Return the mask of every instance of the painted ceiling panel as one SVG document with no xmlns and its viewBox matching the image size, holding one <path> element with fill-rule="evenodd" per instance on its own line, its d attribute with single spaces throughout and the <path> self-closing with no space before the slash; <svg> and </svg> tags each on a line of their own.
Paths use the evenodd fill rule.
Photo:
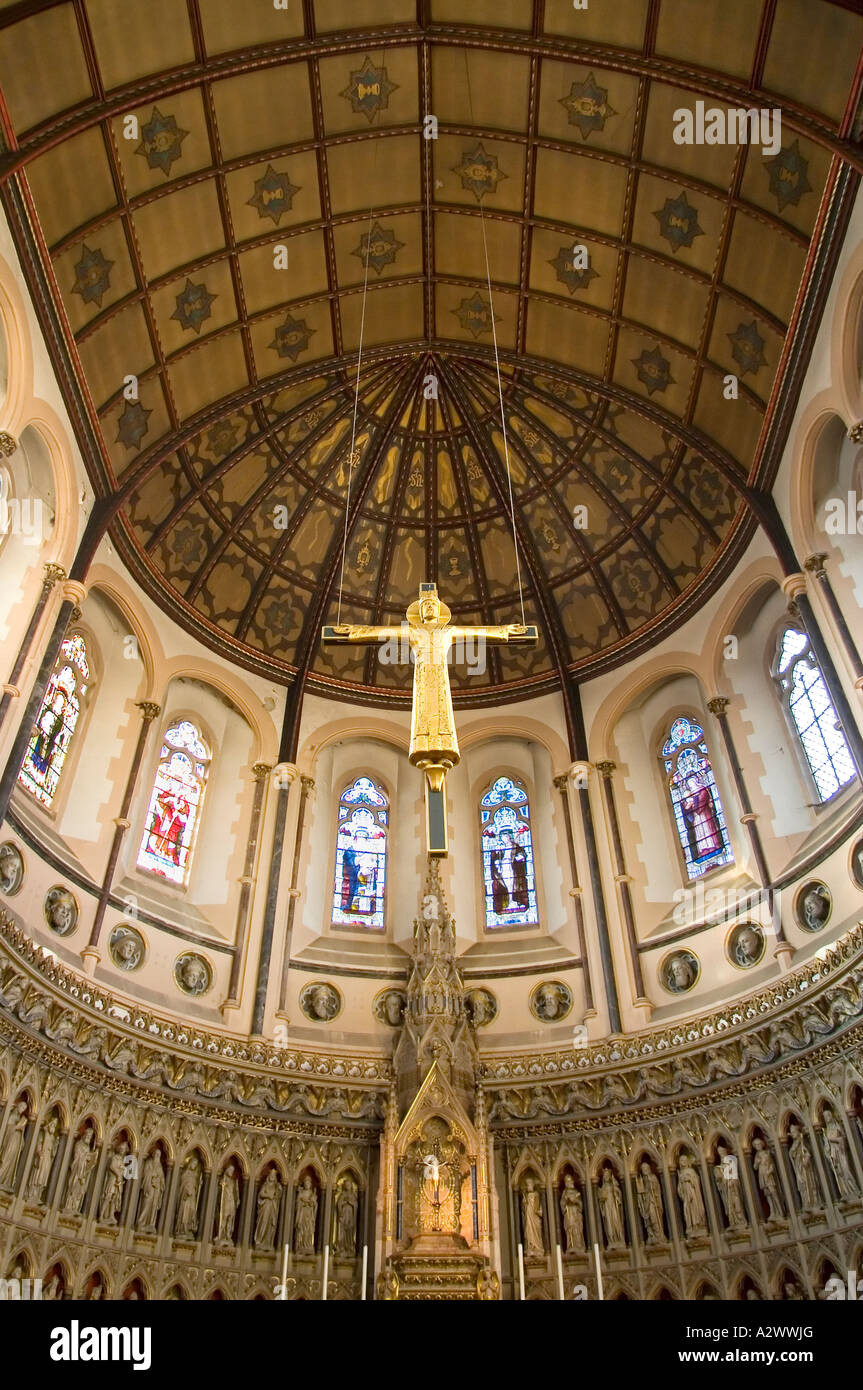
<svg viewBox="0 0 863 1390">
<path fill-rule="evenodd" d="M 842 4 L 797 0 L 762 7 L 747 0 L 635 0 L 583 9 L 533 0 L 319 0 L 285 9 L 226 0 L 154 1 L 117 17 L 113 1 L 86 1 L 0 11 L 0 121 L 17 191 L 37 234 L 33 263 L 70 335 L 73 372 L 97 428 L 95 484 L 117 507 L 112 535 L 136 577 L 181 623 L 222 652 L 288 681 L 300 667 L 317 689 L 407 699 L 403 677 L 370 654 L 320 650 L 314 629 L 334 616 L 340 586 L 347 621 L 397 621 L 421 580 L 436 580 L 459 622 L 502 622 L 524 614 L 542 628 L 538 651 L 495 653 L 485 669 L 454 678 L 458 698 L 477 702 L 551 688 L 567 668 L 582 674 L 622 658 L 628 643 L 670 631 L 716 583 L 749 532 L 743 483 L 762 484 L 770 403 L 807 272 L 810 237 L 833 238 L 831 195 L 863 22 Z M 675 143 L 675 111 L 753 101 L 783 107 L 780 148 Z M 136 374 L 138 397 L 122 395 L 127 374 Z M 729 372 L 738 378 L 737 400 L 722 391 Z"/>
</svg>

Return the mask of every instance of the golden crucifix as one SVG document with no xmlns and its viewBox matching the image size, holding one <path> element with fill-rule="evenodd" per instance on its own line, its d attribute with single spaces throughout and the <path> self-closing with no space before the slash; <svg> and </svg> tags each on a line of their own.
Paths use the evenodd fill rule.
<svg viewBox="0 0 863 1390">
<path fill-rule="evenodd" d="M 421 584 L 419 598 L 406 610 L 407 628 L 345 624 L 322 627 L 323 644 L 350 643 L 397 642 L 406 635 L 414 664 L 410 762 L 426 773 L 427 844 L 430 856 L 442 857 L 448 854 L 445 793 L 445 773 L 460 761 L 447 665 L 454 642 L 461 641 L 535 643 L 538 635 L 536 626 L 513 623 L 497 626 L 455 626 L 450 624 L 451 610 L 439 599 L 436 584 Z"/>
</svg>

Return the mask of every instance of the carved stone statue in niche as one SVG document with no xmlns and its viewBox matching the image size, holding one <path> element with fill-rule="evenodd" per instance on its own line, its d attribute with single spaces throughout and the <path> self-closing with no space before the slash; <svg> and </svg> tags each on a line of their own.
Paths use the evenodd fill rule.
<svg viewBox="0 0 863 1390">
<path fill-rule="evenodd" d="M 97 1160 L 97 1153 L 94 1147 L 94 1131 L 89 1126 L 78 1139 L 74 1146 L 70 1163 L 64 1207 L 64 1212 L 75 1215 L 80 1214 L 91 1172 Z"/>
<path fill-rule="evenodd" d="M 296 1194 L 296 1205 L 294 1225 L 294 1247 L 298 1255 L 314 1255 L 318 1204 L 318 1194 L 310 1175 L 306 1174 Z"/>
<path fill-rule="evenodd" d="M 662 1193 L 659 1178 L 649 1162 L 643 1161 L 640 1166 L 640 1171 L 636 1178 L 636 1187 L 638 1208 L 644 1227 L 647 1245 L 662 1244 L 666 1241 L 664 1225 Z"/>
<path fill-rule="evenodd" d="M 521 1206 L 525 1253 L 528 1258 L 543 1258 L 546 1252 L 543 1231 L 541 1203 L 540 1195 L 536 1188 L 535 1180 L 530 1176 L 525 1179 L 524 1187 L 521 1196 Z"/>
<path fill-rule="evenodd" d="M 722 1144 L 717 1144 L 717 1160 L 713 1170 L 717 1186 L 725 1213 L 729 1229 L 736 1230 L 746 1227 L 748 1223 L 743 1202 L 739 1178 L 737 1158 Z"/>
<path fill-rule="evenodd" d="M 155 1233 L 164 1196 L 166 1180 L 161 1151 L 157 1146 L 144 1161 L 141 1179 L 141 1192 L 137 1223 L 137 1228 L 142 1234 Z"/>
<path fill-rule="evenodd" d="M 29 1102 L 23 1098 L 17 1101 L 9 1113 L 2 1148 L 0 1152 L 0 1188 L 11 1190 L 14 1180 L 23 1144 L 29 1117 Z"/>
<path fill-rule="evenodd" d="M 258 1194 L 254 1238 L 255 1249 L 273 1249 L 277 1225 L 282 1188 L 276 1169 L 270 1169 Z"/>
<path fill-rule="evenodd" d="M 219 1203 L 216 1245 L 220 1247 L 234 1247 L 234 1226 L 239 1205 L 239 1184 L 236 1165 L 229 1161 L 221 1177 L 219 1185 Z"/>
<path fill-rule="evenodd" d="M 822 1141 L 827 1159 L 833 1172 L 841 1198 L 847 1199 L 858 1195 L 858 1185 L 851 1169 L 843 1130 L 840 1123 L 829 1106 L 824 1106 L 823 1119 Z"/>
<path fill-rule="evenodd" d="M 130 1147 L 127 1141 L 121 1140 L 113 1149 L 108 1159 L 99 1208 L 99 1222 L 112 1226 L 117 1224 L 118 1214 L 122 1206 L 123 1186 L 125 1175 L 125 1159 Z"/>
<path fill-rule="evenodd" d="M 175 1222 L 175 1235 L 179 1238 L 194 1239 L 197 1233 L 198 1209 L 201 1181 L 201 1165 L 196 1155 L 192 1154 L 182 1168 L 179 1181 L 177 1208 Z"/>
<path fill-rule="evenodd" d="M 697 1237 L 705 1234 L 707 1227 L 705 1210 L 700 1176 L 691 1155 L 683 1151 L 679 1158 L 677 1186 L 683 1209 L 685 1231 L 686 1237 Z"/>
<path fill-rule="evenodd" d="M 461 1225 L 462 1182 L 466 1169 L 466 1161 L 461 1147 L 452 1136 L 447 1122 L 439 1116 L 434 1116 L 424 1124 L 421 1137 L 413 1142 L 408 1152 L 408 1161 L 413 1173 L 415 1193 L 415 1225 L 419 1234 L 459 1234 Z"/>
<path fill-rule="evenodd" d="M 585 1253 L 585 1246 L 583 1212 L 583 1199 L 571 1173 L 565 1173 L 560 1199 L 560 1207 L 564 1232 L 566 1253 Z"/>
<path fill-rule="evenodd" d="M 604 1168 L 598 1190 L 598 1200 L 608 1249 L 624 1249 L 626 1244 L 623 1211 L 623 1199 L 620 1185 L 611 1166 L 607 1164 Z"/>
<path fill-rule="evenodd" d="M 335 1203 L 336 1228 L 335 1235 L 335 1252 L 337 1256 L 352 1257 L 356 1254 L 356 1238 L 358 1203 L 358 1188 L 351 1175 L 347 1174 L 339 1184 L 336 1192 Z"/>
<path fill-rule="evenodd" d="M 769 1211 L 768 1220 L 783 1221 L 786 1217 L 774 1161 L 765 1141 L 759 1137 L 753 1140 L 753 1163 L 759 1187 L 766 1197 Z"/>
<path fill-rule="evenodd" d="M 794 1172 L 803 1212 L 815 1210 L 820 1204 L 817 1181 L 813 1157 L 803 1130 L 800 1125 L 792 1123 L 789 1130 L 790 1138 L 788 1154 Z"/>
<path fill-rule="evenodd" d="M 52 1114 L 42 1128 L 37 1140 L 35 1156 L 26 1191 L 26 1200 L 31 1203 L 40 1204 L 44 1201 L 45 1193 L 59 1142 L 59 1120 L 56 1114 Z"/>
</svg>

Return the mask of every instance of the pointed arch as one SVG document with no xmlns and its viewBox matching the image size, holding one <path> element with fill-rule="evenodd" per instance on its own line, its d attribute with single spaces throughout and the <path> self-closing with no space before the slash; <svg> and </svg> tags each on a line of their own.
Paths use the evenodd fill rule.
<svg viewBox="0 0 863 1390">
<path fill-rule="evenodd" d="M 731 864 L 734 860 L 724 813 L 704 732 L 700 724 L 693 718 L 681 714 L 670 724 L 661 752 L 673 817 L 688 880 L 696 880 L 711 870 Z"/>
<path fill-rule="evenodd" d="M 530 812 L 527 793 L 522 781 L 512 776 L 500 775 L 490 784 L 480 799 L 480 838 L 485 905 L 485 926 L 487 930 L 539 924 Z"/>
<path fill-rule="evenodd" d="M 338 801 L 334 879 L 332 897 L 331 924 L 335 926 L 383 930 L 389 842 L 390 804 L 382 785 L 367 775 L 359 775 L 343 788 Z"/>
<path fill-rule="evenodd" d="M 211 752 L 197 725 L 190 720 L 180 718 L 170 725 L 163 735 L 159 760 L 150 797 L 144 830 L 136 866 L 181 886 L 188 881 L 191 859 L 200 823 L 204 795 L 210 768 Z"/>
<path fill-rule="evenodd" d="M 80 632 L 66 638 L 61 645 L 59 656 L 44 695 L 17 781 L 44 809 L 51 809 L 72 740 L 78 729 L 86 698 L 92 683 L 91 660 L 85 637 Z"/>
<path fill-rule="evenodd" d="M 784 712 L 811 783 L 821 804 L 829 800 L 856 776 L 852 757 L 808 636 L 802 625 L 786 621 L 778 635 L 772 670 Z"/>
</svg>

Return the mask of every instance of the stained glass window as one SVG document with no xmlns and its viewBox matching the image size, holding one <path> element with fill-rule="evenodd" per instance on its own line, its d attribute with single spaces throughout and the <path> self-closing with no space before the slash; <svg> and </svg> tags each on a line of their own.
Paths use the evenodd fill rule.
<svg viewBox="0 0 863 1390">
<path fill-rule="evenodd" d="M 700 725 L 684 716 L 674 720 L 662 749 L 662 755 L 673 812 L 689 879 L 696 879 L 711 870 L 734 862 L 724 814 L 703 731 Z"/>
<path fill-rule="evenodd" d="M 512 777 L 498 777 L 482 798 L 480 804 L 482 858 L 484 882 L 486 929 L 539 924 L 528 797 L 523 786 Z"/>
<path fill-rule="evenodd" d="M 150 871 L 181 885 L 187 881 L 194 838 L 200 818 L 202 800 L 209 768 L 210 753 L 195 724 L 182 719 L 169 728 L 164 735 L 137 863 L 139 868 Z"/>
<path fill-rule="evenodd" d="M 795 728 L 821 801 L 826 801 L 855 777 L 855 770 L 848 747 L 807 634 L 790 625 L 783 632 L 779 640 L 776 667 L 776 677 Z"/>
<path fill-rule="evenodd" d="M 331 921 L 333 925 L 384 929 L 384 901 L 386 881 L 388 833 L 388 801 L 381 788 L 368 777 L 360 776 L 344 790 L 339 801 L 334 883 Z"/>
<path fill-rule="evenodd" d="M 62 642 L 58 663 L 48 683 L 42 704 L 18 778 L 18 783 L 29 791 L 47 809 L 52 805 L 63 766 L 81 711 L 81 703 L 90 681 L 90 673 L 84 637 L 76 635 Z"/>
</svg>

